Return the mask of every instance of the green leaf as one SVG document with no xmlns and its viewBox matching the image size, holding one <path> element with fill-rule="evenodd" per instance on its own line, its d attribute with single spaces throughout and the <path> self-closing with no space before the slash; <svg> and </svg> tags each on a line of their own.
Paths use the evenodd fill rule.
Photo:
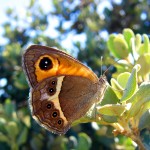
<svg viewBox="0 0 150 150">
<path fill-rule="evenodd" d="M 31 146 L 31 149 L 37 150 L 41 150 L 43 146 L 45 143 L 43 143 L 43 138 L 44 138 L 41 134 L 37 134 L 33 136 L 30 142 Z"/>
<path fill-rule="evenodd" d="M 23 144 L 27 141 L 28 130 L 25 126 L 22 131 L 20 133 L 18 139 L 17 137 L 17 142 L 18 146 L 19 146 Z"/>
<path fill-rule="evenodd" d="M 124 38 L 122 34 L 118 34 L 115 38 L 114 40 L 114 44 L 115 52 L 119 57 L 117 58 L 122 59 L 123 59 L 127 58 L 129 53 L 128 48 L 129 48 L 127 43 Z"/>
<path fill-rule="evenodd" d="M 138 52 L 139 52 L 140 55 L 147 53 L 149 53 L 150 52 L 150 48 L 149 39 L 147 35 L 145 34 L 143 34 L 144 42 L 145 43 L 142 43 L 140 47 Z"/>
<path fill-rule="evenodd" d="M 34 6 L 35 0 L 30 0 L 29 8 L 32 8 Z"/>
<path fill-rule="evenodd" d="M 132 73 L 126 72 L 119 74 L 117 78 L 117 80 L 119 84 L 119 86 L 120 84 L 122 88 L 125 89 L 126 85 L 131 74 Z"/>
<path fill-rule="evenodd" d="M 9 139 L 8 136 L 7 136 L 0 132 L 0 140 L 1 142 L 5 142 L 9 143 Z"/>
<path fill-rule="evenodd" d="M 78 142 L 77 150 L 88 150 L 92 147 L 91 146 L 92 143 L 90 138 L 87 134 L 83 133 L 79 133 L 79 137 Z"/>
<path fill-rule="evenodd" d="M 0 114 L 3 114 L 4 112 L 4 108 L 2 104 L 0 104 Z"/>
<path fill-rule="evenodd" d="M 148 35 L 144 34 L 143 33 L 144 41 L 144 47 L 145 53 L 146 53 L 150 52 L 150 48 L 149 43 L 150 45 L 149 40 L 149 39 Z"/>
<path fill-rule="evenodd" d="M 136 34 L 135 41 L 135 49 L 138 54 L 141 55 L 141 53 L 139 51 L 140 47 L 142 43 L 142 38 L 140 34 Z M 142 53 L 143 53 L 143 52 L 142 51 Z"/>
<path fill-rule="evenodd" d="M 6 115 L 8 115 L 10 117 L 11 116 L 15 109 L 15 105 L 12 103 L 10 99 L 8 99 L 5 101 L 4 108 Z"/>
<path fill-rule="evenodd" d="M 149 72 L 150 74 L 150 53 L 146 53 L 146 54 L 141 55 L 138 59 L 136 63 L 141 65 L 141 70 L 140 68 L 139 75 L 141 75 L 143 77 L 145 77 Z"/>
<path fill-rule="evenodd" d="M 150 102 L 149 104 L 150 98 L 150 84 L 148 83 L 143 83 L 139 88 L 139 89 L 136 93 L 128 102 L 130 102 L 132 105 L 128 113 L 128 118 L 132 117 L 136 117 L 135 116 L 139 114 L 137 113 L 141 113 L 142 109 L 145 109 L 145 112 L 148 108 L 149 106 L 150 108 Z M 144 113 L 143 111 L 142 113 Z M 139 116 L 140 118 L 140 115 Z"/>
<path fill-rule="evenodd" d="M 74 121 L 71 125 L 72 127 L 77 125 L 81 123 L 88 123 L 94 121 L 95 118 L 92 117 L 90 113 L 90 117 L 88 114 L 87 112 L 87 114 L 79 119 Z"/>
<path fill-rule="evenodd" d="M 14 81 L 15 88 L 16 86 L 18 89 L 22 89 L 23 90 L 28 88 L 28 84 L 27 83 L 23 72 L 22 72 L 18 74 L 14 77 L 15 78 Z"/>
<path fill-rule="evenodd" d="M 98 27 L 96 22 L 95 21 L 94 23 L 92 18 L 88 18 L 86 22 L 87 22 L 88 27 L 93 31 L 98 31 L 99 29 L 99 27 Z"/>
<path fill-rule="evenodd" d="M 120 57 L 115 51 L 114 42 L 114 38 L 115 40 L 116 35 L 112 34 L 109 36 L 109 38 L 107 42 L 107 46 L 109 50 L 113 55 L 115 57 L 119 58 Z"/>
<path fill-rule="evenodd" d="M 68 147 L 71 149 L 75 149 L 76 148 L 77 142 L 76 138 L 72 138 L 69 140 L 66 138 L 64 137 L 66 136 L 61 135 L 63 136 L 57 136 L 54 140 L 51 145 L 51 149 L 54 150 L 67 150 L 67 146 L 69 145 L 67 145 L 70 140 L 71 143 L 71 146 Z"/>
<path fill-rule="evenodd" d="M 136 48 L 135 38 L 132 38 L 131 41 L 131 46 L 132 52 L 132 56 L 134 60 L 137 60 L 138 54 Z"/>
<path fill-rule="evenodd" d="M 7 132 L 9 137 L 12 137 L 10 138 L 15 139 L 19 132 L 19 129 L 16 123 L 17 122 L 12 121 L 8 122 L 8 123 L 6 127 Z"/>
<path fill-rule="evenodd" d="M 103 106 L 98 109 L 98 113 L 103 114 L 101 115 L 115 116 L 120 116 L 125 110 L 125 106 L 121 105 L 109 104 L 104 106 Z"/>
<path fill-rule="evenodd" d="M 123 58 L 127 58 L 129 53 L 129 48 L 127 43 L 122 34 L 118 34 L 118 35 L 111 34 L 109 37 L 107 44 L 108 48 L 113 55 L 115 57 L 120 59 Z"/>
<path fill-rule="evenodd" d="M 100 124 L 105 124 L 108 123 L 106 124 L 113 123 L 117 122 L 118 118 L 118 116 L 111 116 L 105 115 L 101 115 L 101 121 L 104 121 Z M 103 122 L 104 122 L 105 123 L 103 123 Z"/>
<path fill-rule="evenodd" d="M 4 132 L 5 130 L 6 123 L 7 123 L 5 118 L 0 118 L 0 131 Z"/>
<path fill-rule="evenodd" d="M 135 37 L 134 33 L 131 29 L 127 28 L 123 30 L 123 34 L 126 41 L 128 45 L 129 49 L 128 48 L 129 52 L 131 52 L 132 48 L 131 47 L 131 38 L 134 38 Z"/>
<path fill-rule="evenodd" d="M 31 127 L 31 123 L 30 116 L 28 115 L 24 115 L 21 119 L 21 120 L 29 129 Z M 23 110 L 22 109 L 22 111 L 23 111 Z"/>
<path fill-rule="evenodd" d="M 140 65 L 136 65 L 132 70 L 132 72 L 126 85 L 126 87 L 124 91 L 123 95 L 120 101 L 122 102 L 126 101 L 133 96 L 133 95 L 136 91 L 138 87 L 137 80 L 137 72 L 139 71 L 140 67 Z"/>
<path fill-rule="evenodd" d="M 141 130 L 145 128 L 149 128 L 150 126 L 150 110 L 147 110 L 142 116 L 140 119 L 139 126 L 140 131 Z"/>
<path fill-rule="evenodd" d="M 103 99 L 100 105 L 102 106 L 108 104 L 117 104 L 115 103 L 119 102 L 119 100 L 112 88 L 109 86 L 108 86 L 105 92 L 104 98 Z"/>
<path fill-rule="evenodd" d="M 149 100 L 142 104 L 140 109 L 137 115 L 138 120 L 140 117 L 141 119 L 141 117 L 146 111 L 150 109 L 150 98 Z"/>
<path fill-rule="evenodd" d="M 123 94 L 123 90 L 124 90 L 114 78 L 111 79 L 111 84 L 113 91 L 116 95 L 118 98 L 119 100 L 121 98 Z M 105 97 L 104 96 L 104 98 L 105 98 Z"/>
</svg>

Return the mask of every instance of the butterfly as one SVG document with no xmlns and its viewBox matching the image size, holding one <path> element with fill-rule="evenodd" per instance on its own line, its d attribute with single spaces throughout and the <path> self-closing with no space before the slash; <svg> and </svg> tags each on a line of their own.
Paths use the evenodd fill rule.
<svg viewBox="0 0 150 150">
<path fill-rule="evenodd" d="M 94 72 L 86 66 L 74 58 L 62 51 L 54 48 L 44 46 L 36 45 L 32 45 L 27 49 L 23 55 L 22 64 L 23 62 L 23 69 L 26 75 L 30 88 L 30 93 L 29 104 L 31 109 L 31 113 L 33 117 L 40 125 L 44 127 L 48 130 L 54 133 L 59 134 L 64 134 L 68 131 L 71 126 L 73 122 L 84 116 L 87 112 L 94 104 L 99 102 L 102 100 L 106 86 L 106 78 L 102 76 L 102 77 L 98 78 Z"/>
</svg>

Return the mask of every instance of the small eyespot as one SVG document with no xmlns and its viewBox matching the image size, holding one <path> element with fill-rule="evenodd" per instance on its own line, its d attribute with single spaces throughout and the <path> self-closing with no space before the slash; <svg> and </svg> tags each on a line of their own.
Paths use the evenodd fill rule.
<svg viewBox="0 0 150 150">
<path fill-rule="evenodd" d="M 49 91 L 50 93 L 54 93 L 55 92 L 54 88 L 50 88 Z"/>
<path fill-rule="evenodd" d="M 51 84 L 54 85 L 57 83 L 54 81 L 52 81 Z"/>
<path fill-rule="evenodd" d="M 40 62 L 39 65 L 40 69 L 44 70 L 48 70 L 52 68 L 53 66 L 51 59 L 47 57 L 43 57 Z"/>
<path fill-rule="evenodd" d="M 62 123 L 62 121 L 60 120 L 58 120 L 58 124 L 61 125 Z"/>
<path fill-rule="evenodd" d="M 51 104 L 47 104 L 47 109 L 50 109 L 52 107 Z"/>
<path fill-rule="evenodd" d="M 57 112 L 53 112 L 52 116 L 55 117 L 57 117 Z"/>
<path fill-rule="evenodd" d="M 50 96 L 53 96 L 56 92 L 56 88 L 54 86 L 54 88 L 50 86 L 51 87 L 48 87 L 47 91 Z"/>
</svg>

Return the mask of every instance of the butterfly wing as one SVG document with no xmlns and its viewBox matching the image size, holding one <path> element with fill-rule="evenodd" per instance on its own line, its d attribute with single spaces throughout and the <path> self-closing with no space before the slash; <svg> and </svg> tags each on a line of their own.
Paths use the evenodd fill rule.
<svg viewBox="0 0 150 150">
<path fill-rule="evenodd" d="M 53 76 L 60 75 L 68 75 L 81 76 L 89 79 L 95 83 L 98 82 L 98 79 L 94 72 L 92 71 L 87 67 L 69 55 L 59 50 L 52 48 L 44 46 L 36 45 L 31 45 L 26 51 L 23 56 L 23 67 L 27 76 L 29 83 L 32 87 L 35 87 L 36 84 L 45 79 Z"/>
<path fill-rule="evenodd" d="M 29 101 L 32 113 L 36 121 L 49 130 L 55 133 L 59 134 L 63 134 L 69 129 L 72 122 L 78 119 L 84 115 L 95 102 L 99 101 L 101 96 L 104 91 L 105 87 L 105 82 L 101 82 L 94 73 L 87 67 L 72 57 L 61 51 L 56 49 L 38 45 L 34 45 L 29 47 L 26 51 L 23 56 L 23 66 L 29 82 L 31 88 L 30 91 L 30 97 Z"/>
<path fill-rule="evenodd" d="M 97 100 L 98 102 L 98 95 L 97 90 L 98 92 L 99 85 L 94 83 L 90 80 L 88 78 L 76 76 L 54 76 L 56 77 L 51 77 L 46 79 L 42 81 L 38 84 L 36 86 L 31 92 L 30 107 L 31 105 L 32 114 L 37 122 L 39 123 L 47 129 L 55 133 L 59 134 L 63 134 L 69 129 L 72 122 L 82 117 Z"/>
</svg>

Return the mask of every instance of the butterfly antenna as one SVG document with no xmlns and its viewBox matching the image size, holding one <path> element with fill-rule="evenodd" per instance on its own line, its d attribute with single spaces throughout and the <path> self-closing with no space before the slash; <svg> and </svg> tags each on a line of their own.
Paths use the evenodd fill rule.
<svg viewBox="0 0 150 150">
<path fill-rule="evenodd" d="M 102 63 L 103 59 L 103 56 L 101 56 L 101 77 L 102 75 L 102 69 L 103 61 Z"/>
<path fill-rule="evenodd" d="M 107 68 L 104 72 L 103 75 L 105 75 L 108 70 L 112 67 L 113 67 L 113 65 L 117 63 L 117 62 L 121 60 L 122 59 L 118 59 L 118 60 L 114 62 L 116 63 L 114 63 Z"/>
<path fill-rule="evenodd" d="M 108 70 L 113 66 L 111 65 L 104 71 L 103 75 L 105 75 Z"/>
</svg>

